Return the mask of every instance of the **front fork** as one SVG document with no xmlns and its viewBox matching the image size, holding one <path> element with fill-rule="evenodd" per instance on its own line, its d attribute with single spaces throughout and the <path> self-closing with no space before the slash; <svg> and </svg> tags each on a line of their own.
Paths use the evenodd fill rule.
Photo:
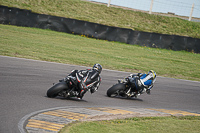
<svg viewBox="0 0 200 133">
<path fill-rule="evenodd" d="M 127 90 L 128 91 L 124 93 L 129 97 L 137 97 L 137 92 L 133 92 L 131 91 L 131 87 Z"/>
<path fill-rule="evenodd" d="M 130 97 L 131 96 L 130 92 L 131 90 L 131 86 L 125 94 Z"/>
<path fill-rule="evenodd" d="M 66 97 L 73 97 L 78 96 L 79 93 L 76 91 L 74 90 L 77 88 L 74 87 L 69 91 L 68 92 L 66 91 L 67 92 L 65 96 Z"/>
<path fill-rule="evenodd" d="M 125 94 L 129 97 L 132 97 L 134 94 L 134 92 L 131 92 L 131 88 L 129 88 Z"/>
</svg>

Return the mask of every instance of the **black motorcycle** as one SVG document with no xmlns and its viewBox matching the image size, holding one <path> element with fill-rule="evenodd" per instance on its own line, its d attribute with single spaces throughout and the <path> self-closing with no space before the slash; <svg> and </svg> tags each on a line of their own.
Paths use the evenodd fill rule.
<svg viewBox="0 0 200 133">
<path fill-rule="evenodd" d="M 65 97 L 66 98 L 73 97 L 77 97 L 79 95 L 80 91 L 78 88 L 76 78 L 74 77 L 70 77 L 72 78 L 65 78 L 61 80 L 59 80 L 59 83 L 54 84 L 49 90 L 48 88 L 47 95 L 48 97 L 53 98 L 57 96 Z"/>
<path fill-rule="evenodd" d="M 122 80 L 118 80 L 118 84 L 113 85 L 112 87 L 107 90 L 107 96 L 110 97 L 115 97 L 119 96 L 129 98 L 133 97 L 137 98 L 137 96 L 141 94 L 145 91 L 147 90 L 145 88 L 139 92 L 135 89 L 135 85 L 129 81 L 127 77 L 126 79 Z M 141 84 L 140 82 L 139 84 Z"/>
</svg>

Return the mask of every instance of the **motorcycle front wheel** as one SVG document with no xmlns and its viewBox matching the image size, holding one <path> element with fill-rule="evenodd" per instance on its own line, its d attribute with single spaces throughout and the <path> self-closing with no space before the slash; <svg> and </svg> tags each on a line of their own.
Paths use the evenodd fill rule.
<svg viewBox="0 0 200 133">
<path fill-rule="evenodd" d="M 125 84 L 121 83 L 117 84 L 116 84 L 112 86 L 112 87 L 107 90 L 107 96 L 110 97 L 114 97 L 118 96 L 120 91 L 125 89 Z"/>
<path fill-rule="evenodd" d="M 61 82 L 59 83 L 58 83 L 51 87 L 47 92 L 47 96 L 51 98 L 55 98 L 54 97 L 58 96 L 59 93 L 63 90 L 67 89 L 68 87 L 66 83 L 67 82 Z"/>
</svg>

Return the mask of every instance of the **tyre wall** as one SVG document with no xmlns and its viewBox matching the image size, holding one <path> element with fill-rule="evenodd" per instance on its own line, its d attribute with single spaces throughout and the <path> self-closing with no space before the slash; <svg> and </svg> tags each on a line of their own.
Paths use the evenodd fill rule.
<svg viewBox="0 0 200 133">
<path fill-rule="evenodd" d="M 50 29 L 56 31 L 69 33 L 83 35 L 90 37 L 111 41 L 116 41 L 129 44 L 134 44 L 142 46 L 157 48 L 168 49 L 172 50 L 177 51 L 183 50 L 196 53 L 200 53 L 200 39 L 188 37 L 173 35 L 169 35 L 136 31 L 129 29 L 108 26 L 90 22 L 73 19 L 53 16 L 42 14 L 33 13 L 32 11 L 4 6 L 0 6 L 0 24 L 13 25 L 27 27 L 32 27 L 46 29 Z"/>
</svg>

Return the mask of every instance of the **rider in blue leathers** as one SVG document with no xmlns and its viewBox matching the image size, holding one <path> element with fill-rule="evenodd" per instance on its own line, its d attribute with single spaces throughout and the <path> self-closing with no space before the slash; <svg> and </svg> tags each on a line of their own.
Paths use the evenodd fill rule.
<svg viewBox="0 0 200 133">
<path fill-rule="evenodd" d="M 147 94 L 150 94 L 150 90 L 151 90 L 156 80 L 156 72 L 155 72 L 152 70 L 151 69 L 148 73 L 148 74 L 143 73 L 139 73 L 135 75 L 136 74 L 132 74 L 125 79 L 128 80 L 129 80 L 131 84 L 131 88 L 136 89 L 136 90 L 138 94 L 139 95 L 143 93 L 145 90 Z"/>
</svg>

